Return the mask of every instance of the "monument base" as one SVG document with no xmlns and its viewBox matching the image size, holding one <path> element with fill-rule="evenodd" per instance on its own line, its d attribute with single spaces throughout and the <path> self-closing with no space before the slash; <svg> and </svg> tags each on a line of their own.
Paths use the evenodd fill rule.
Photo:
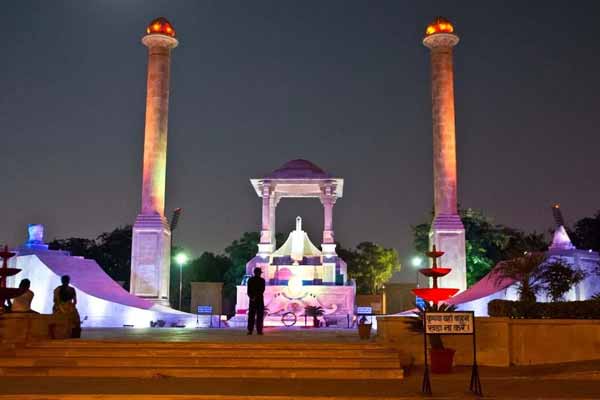
<svg viewBox="0 0 600 400">
<path fill-rule="evenodd" d="M 430 248 L 435 244 L 438 250 L 445 252 L 441 259 L 441 266 L 453 269 L 448 275 L 438 279 L 439 287 L 446 288 L 459 288 L 460 292 L 466 290 L 467 284 L 466 251 L 465 230 L 459 215 L 455 214 L 441 214 L 436 216 L 432 224 L 429 238 Z"/>
<path fill-rule="evenodd" d="M 288 285 L 267 285 L 264 294 L 264 302 L 268 315 L 265 321 L 265 326 L 282 326 L 281 317 L 287 313 L 293 313 L 297 319 L 297 325 L 304 325 L 305 308 L 311 306 L 323 308 L 323 320 L 340 320 L 346 323 L 348 316 L 352 317 L 354 313 L 355 290 L 354 286 L 309 285 L 301 287 L 295 292 Z M 237 288 L 236 320 L 245 321 L 248 308 L 247 286 L 240 284 Z"/>
<path fill-rule="evenodd" d="M 146 215 L 139 214 L 133 227 L 132 240 L 131 275 L 130 291 L 133 295 L 138 296 L 157 304 L 169 306 L 169 298 L 170 261 L 171 233 L 166 218 L 157 214 Z"/>
</svg>

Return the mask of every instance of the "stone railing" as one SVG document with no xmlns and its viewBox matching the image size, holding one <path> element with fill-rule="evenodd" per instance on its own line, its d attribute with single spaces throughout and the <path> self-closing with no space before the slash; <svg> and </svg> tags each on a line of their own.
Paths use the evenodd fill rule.
<svg viewBox="0 0 600 400">
<path fill-rule="evenodd" d="M 548 364 L 592 360 L 600 360 L 600 320 L 529 319 L 518 319 L 483 317 L 477 317 L 476 322 L 478 364 L 497 366 Z M 423 364 L 423 336 L 409 330 L 404 317 L 383 316 L 377 318 L 378 328 L 377 340 L 385 346 L 394 348 L 410 355 L 416 364 Z M 456 349 L 455 365 L 470 365 L 472 361 L 472 336 L 442 336 L 445 347 Z"/>
<path fill-rule="evenodd" d="M 52 315 L 31 313 L 6 313 L 0 315 L 0 343 L 22 343 L 32 341 L 52 339 L 61 339 L 70 337 L 71 334 L 67 318 Z"/>
</svg>

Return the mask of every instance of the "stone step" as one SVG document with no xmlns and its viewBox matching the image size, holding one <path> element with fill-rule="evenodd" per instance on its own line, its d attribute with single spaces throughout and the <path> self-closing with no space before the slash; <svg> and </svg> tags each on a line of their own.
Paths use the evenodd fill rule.
<svg viewBox="0 0 600 400">
<path fill-rule="evenodd" d="M 380 380 L 403 379 L 403 369 L 395 368 L 381 368 L 377 369 L 363 368 L 258 368 L 175 368 L 146 366 L 148 367 L 0 367 L 0 377 L 20 376 L 85 377 L 138 378 L 212 378 L 265 379 L 305 379 Z"/>
<path fill-rule="evenodd" d="M 367 368 L 371 369 L 392 368 L 400 368 L 399 356 L 382 358 L 355 358 L 335 359 L 313 358 L 309 357 L 303 358 L 216 358 L 204 357 L 200 358 L 180 357 L 72 357 L 65 358 L 49 357 L 32 357 L 0 358 L 0 367 L 131 367 L 143 367 L 147 366 L 173 368 L 183 367 L 188 368 L 310 368 L 318 369 L 331 368 Z"/>
<path fill-rule="evenodd" d="M 380 349 L 374 350 L 334 350 L 312 349 L 295 350 L 291 349 L 222 349 L 200 348 L 136 348 L 89 347 L 85 348 L 59 347 L 55 348 L 19 348 L 12 351 L 13 356 L 19 357 L 108 357 L 167 357 L 212 358 L 271 358 L 294 359 L 308 357 L 326 359 L 339 359 L 356 358 L 375 359 L 398 358 L 396 351 Z"/>
<path fill-rule="evenodd" d="M 308 398 L 304 396 L 292 395 L 249 395 L 233 394 L 235 395 L 191 394 L 184 395 L 176 394 L 146 394 L 142 395 L 128 394 L 106 394 L 46 394 L 42 395 L 36 394 L 16 394 L 4 395 L 0 394 L 0 400 L 101 400 L 201 400 L 296 400 L 306 398 L 312 400 L 390 400 L 415 399 L 415 396 L 349 396 L 343 395 L 311 396 Z"/>
<path fill-rule="evenodd" d="M 287 350 L 310 349 L 343 350 L 380 350 L 384 349 L 381 345 L 375 342 L 342 343 L 336 342 L 301 342 L 287 341 L 283 342 L 272 341 L 267 338 L 256 337 L 256 342 L 205 342 L 199 341 L 195 342 L 191 341 L 183 342 L 136 341 L 88 340 L 58 340 L 33 342 L 28 344 L 26 348 L 60 348 L 64 347 L 73 348 L 101 347 L 116 348 L 165 348 L 169 349 L 176 348 L 187 349 L 191 348 L 206 349 L 276 349 Z"/>
</svg>

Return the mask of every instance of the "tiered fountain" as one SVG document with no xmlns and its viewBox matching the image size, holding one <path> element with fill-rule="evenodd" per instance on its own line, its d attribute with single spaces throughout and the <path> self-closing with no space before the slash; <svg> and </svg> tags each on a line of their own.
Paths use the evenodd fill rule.
<svg viewBox="0 0 600 400">
<path fill-rule="evenodd" d="M 24 293 L 26 289 L 16 288 L 10 288 L 6 287 L 7 277 L 15 275 L 21 271 L 20 269 L 16 268 L 8 268 L 8 260 L 17 254 L 9 251 L 7 246 L 5 246 L 3 251 L 0 252 L 0 257 L 3 261 L 2 266 L 0 269 L 0 314 L 5 311 L 4 307 L 7 299 L 11 299 L 17 297 L 23 293 Z"/>
<path fill-rule="evenodd" d="M 451 268 L 437 266 L 437 259 L 441 257 L 444 253 L 443 251 L 437 251 L 435 244 L 432 250 L 426 253 L 427 256 L 432 259 L 432 264 L 430 268 L 424 268 L 419 270 L 420 273 L 425 276 L 433 279 L 433 284 L 431 288 L 416 288 L 412 290 L 412 293 L 426 301 L 431 302 L 435 305 L 448 299 L 460 290 L 456 288 L 439 288 L 438 285 L 437 279 L 446 275 L 451 272 Z"/>
</svg>

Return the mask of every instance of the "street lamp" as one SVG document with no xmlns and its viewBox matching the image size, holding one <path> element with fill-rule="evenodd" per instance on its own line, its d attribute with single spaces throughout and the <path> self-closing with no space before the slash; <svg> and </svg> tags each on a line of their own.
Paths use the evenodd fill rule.
<svg viewBox="0 0 600 400">
<path fill-rule="evenodd" d="M 418 256 L 414 256 L 411 260 L 413 267 L 415 267 L 416 271 L 416 286 L 419 287 L 419 268 L 421 265 L 423 261 L 422 257 Z"/>
<path fill-rule="evenodd" d="M 188 260 L 188 256 L 184 253 L 179 253 L 175 256 L 175 260 L 179 267 L 180 272 L 179 275 L 179 310 L 181 310 L 182 306 L 182 270 L 183 266 Z"/>
</svg>

